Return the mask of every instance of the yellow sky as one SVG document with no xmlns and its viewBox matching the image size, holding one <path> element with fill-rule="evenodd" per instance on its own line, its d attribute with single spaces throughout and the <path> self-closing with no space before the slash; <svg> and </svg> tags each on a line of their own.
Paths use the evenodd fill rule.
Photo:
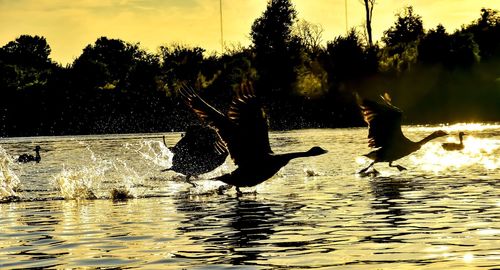
<svg viewBox="0 0 500 270">
<path fill-rule="evenodd" d="M 51 59 L 63 64 L 70 63 L 81 54 L 83 48 L 101 36 L 120 39 L 133 43 L 140 42 L 141 46 L 151 52 L 155 51 L 158 46 L 175 42 L 203 47 L 209 52 L 220 51 L 219 0 L 80 0 L 76 1 L 60 0 L 0 0 L 0 47 L 22 34 L 45 36 L 52 49 Z M 482 7 L 500 9 L 500 1 L 480 0 L 378 0 L 374 10 L 373 31 L 375 39 L 379 39 L 383 31 L 390 27 L 395 21 L 394 15 L 405 6 L 412 5 L 416 13 L 422 16 L 425 29 L 433 28 L 440 22 L 451 31 L 478 18 Z M 249 34 L 253 21 L 260 16 L 265 9 L 267 0 L 223 0 L 224 36 L 226 44 L 250 44 Z M 298 18 L 322 25 L 324 29 L 323 40 L 328 41 L 345 33 L 345 0 L 292 0 L 298 12 Z M 364 8 L 360 0 L 348 0 L 348 27 L 362 26 L 364 18 Z"/>
</svg>

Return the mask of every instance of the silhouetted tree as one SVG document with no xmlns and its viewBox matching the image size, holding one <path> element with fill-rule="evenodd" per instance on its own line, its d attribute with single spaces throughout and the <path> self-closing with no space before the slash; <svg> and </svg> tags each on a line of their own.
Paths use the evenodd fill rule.
<svg viewBox="0 0 500 270">
<path fill-rule="evenodd" d="M 187 84 L 195 86 L 199 84 L 199 77 L 202 71 L 204 60 L 203 54 L 205 50 L 199 47 L 195 47 L 191 48 L 186 46 L 182 46 L 178 44 L 173 44 L 169 46 L 160 46 L 159 51 L 159 55 L 161 62 L 161 69 L 165 84 L 166 89 L 171 92 L 176 90 L 183 84 Z"/>
<path fill-rule="evenodd" d="M 473 34 L 456 31 L 451 37 L 451 48 L 448 65 L 452 67 L 463 67 L 461 68 L 469 67 L 476 63 L 480 60 L 479 52 L 479 48 L 473 38 Z"/>
<path fill-rule="evenodd" d="M 422 20 L 420 15 L 414 14 L 413 8 L 412 6 L 408 6 L 401 12 L 396 15 L 397 17 L 395 24 L 385 31 L 382 40 L 386 45 L 388 47 L 392 48 L 395 53 L 401 53 L 407 45 L 418 40 L 424 33 L 423 25 Z"/>
<path fill-rule="evenodd" d="M 76 79 L 80 85 L 87 89 L 103 89 L 112 90 L 117 88 L 122 91 L 125 91 L 126 79 L 133 66 L 145 53 L 140 51 L 137 44 L 130 44 L 118 39 L 109 39 L 106 37 L 100 37 L 93 45 L 89 45 L 84 49 L 82 54 L 74 62 L 72 66 Z"/>
<path fill-rule="evenodd" d="M 435 29 L 431 29 L 420 41 L 418 47 L 418 60 L 422 63 L 427 65 L 438 64 L 446 64 L 450 60 L 451 46 L 451 39 L 450 35 L 446 33 L 446 30 L 443 25 L 439 24 Z"/>
<path fill-rule="evenodd" d="M 22 35 L 15 40 L 8 43 L 0 49 L 0 113 L 3 113 L 0 117 L 0 125 L 5 127 L 0 133 L 13 134 L 20 136 L 39 134 L 41 130 L 50 126 L 45 120 L 54 116 L 47 113 L 50 108 L 49 91 L 48 84 L 54 73 L 61 68 L 53 63 L 49 57 L 51 50 L 44 37 L 26 35 Z"/>
<path fill-rule="evenodd" d="M 307 52 L 313 55 L 317 55 L 320 52 L 321 48 L 323 28 L 321 25 L 311 23 L 305 20 L 300 20 L 293 26 L 292 30 L 292 34 L 296 36 L 301 45 L 305 48 Z"/>
<path fill-rule="evenodd" d="M 47 43 L 45 38 L 39 36 L 21 35 L 14 41 L 7 43 L 2 49 L 3 53 L 2 58 L 5 63 L 13 64 L 32 67 L 37 68 L 46 67 L 52 64 L 52 62 L 49 57 L 51 51 L 50 47 Z"/>
<path fill-rule="evenodd" d="M 229 49 L 222 55 L 206 55 L 203 48 L 177 45 L 163 46 L 154 54 L 146 52 L 138 44 L 102 37 L 87 46 L 70 66 L 62 67 L 50 59 L 50 47 L 44 37 L 23 35 L 0 47 L 0 136 L 53 135 L 184 130 L 186 125 L 197 120 L 183 104 L 175 91 L 184 83 L 199 89 L 201 95 L 218 108 L 228 108 L 234 88 L 238 88 L 242 81 L 252 81 L 268 114 L 272 130 L 308 127 L 332 127 L 360 125 L 362 121 L 352 91 L 371 96 L 388 90 L 406 113 L 408 121 L 421 123 L 484 120 L 498 121 L 500 96 L 498 80 L 500 53 L 500 16 L 496 10 L 482 9 L 479 18 L 449 35 L 441 24 L 425 33 L 421 17 L 415 14 L 412 7 L 407 7 L 397 15 L 394 25 L 384 32 L 383 47 L 371 44 L 369 29 L 375 0 L 364 0 L 367 18 L 366 40 L 353 30 L 328 42 L 326 47 L 321 45 L 321 26 L 298 20 L 291 0 L 270 0 L 261 16 L 255 20 L 251 30 L 252 46 Z"/>
<path fill-rule="evenodd" d="M 297 41 L 293 39 L 292 31 L 292 27 L 296 19 L 297 14 L 290 0 L 272 0 L 268 2 L 267 7 L 263 14 L 258 18 L 253 23 L 250 35 L 252 39 L 256 56 L 255 60 L 259 78 L 257 89 L 266 89 L 271 92 L 263 94 L 269 94 L 273 92 L 279 95 L 285 94 L 291 89 L 291 85 L 295 79 L 295 74 L 294 70 L 295 64 L 299 61 L 298 56 L 300 52 L 299 46 Z"/>
<path fill-rule="evenodd" d="M 357 81 L 372 72 L 376 72 L 376 60 L 373 64 L 373 60 L 367 52 L 358 33 L 353 28 L 346 37 L 340 36 L 335 38 L 332 42 L 328 42 L 326 51 L 328 58 L 326 64 L 331 66 L 328 70 L 329 77 L 331 82 L 342 83 L 351 83 Z"/>
<path fill-rule="evenodd" d="M 485 59 L 489 59 L 495 56 L 498 57 L 500 54 L 500 13 L 496 10 L 482 8 L 480 18 L 475 22 L 467 26 L 463 30 L 463 32 L 467 32 L 473 34 L 475 42 L 478 44 L 480 51 L 480 56 Z"/>
<path fill-rule="evenodd" d="M 417 62 L 418 51 L 417 47 L 420 39 L 424 34 L 423 24 L 420 15 L 414 14 L 412 6 L 408 6 L 401 12 L 396 15 L 396 22 L 389 29 L 385 31 L 382 40 L 386 45 L 382 51 L 380 66 L 381 70 L 385 72 L 394 72 L 398 74 L 410 70 Z"/>
<path fill-rule="evenodd" d="M 11 41 L 1 48 L 0 53 L 0 63 L 2 71 L 6 76 L 1 76 L 2 78 L 1 82 L 4 87 L 20 90 L 38 85 L 42 85 L 46 83 L 50 72 L 50 69 L 55 66 L 50 59 L 49 56 L 51 50 L 44 37 L 24 35 L 20 35 L 15 41 Z"/>
</svg>

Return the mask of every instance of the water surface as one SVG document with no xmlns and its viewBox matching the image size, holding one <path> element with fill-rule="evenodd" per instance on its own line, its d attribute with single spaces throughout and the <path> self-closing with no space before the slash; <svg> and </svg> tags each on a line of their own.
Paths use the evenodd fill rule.
<svg viewBox="0 0 500 270">
<path fill-rule="evenodd" d="M 148 134 L 60 137 L 14 138 L 0 139 L 0 243 L 0 268 L 14 269 L 43 267 L 64 268 L 78 268 L 225 269 L 234 267 L 240 269 L 391 269 L 500 268 L 500 125 L 469 124 L 439 127 L 406 126 L 404 131 L 410 139 L 417 140 L 441 127 L 453 136 L 432 141 L 416 153 L 397 162 L 409 170 L 400 172 L 383 164 L 377 164 L 378 176 L 361 177 L 356 172 L 370 163 L 360 155 L 368 152 L 365 128 L 305 130 L 270 133 L 271 146 L 276 153 L 308 149 L 316 144 L 328 149 L 330 153 L 316 157 L 293 160 L 272 178 L 238 197 L 233 188 L 220 195 L 215 192 L 222 183 L 208 179 L 232 170 L 234 166 L 229 159 L 217 170 L 201 176 L 195 189 L 183 182 L 182 176 L 160 170 L 170 166 L 171 154 L 163 144 L 160 134 Z M 12 161 L 20 154 L 30 152 L 36 144 L 42 147 L 42 161 L 38 164 L 19 164 Z M 458 141 L 458 131 L 466 131 L 465 150 L 446 153 L 439 144 L 446 141 Z M 112 200 L 113 190 L 127 193 L 131 198 L 125 201 Z M 180 139 L 181 133 L 165 133 L 168 144 L 173 145 Z"/>
</svg>

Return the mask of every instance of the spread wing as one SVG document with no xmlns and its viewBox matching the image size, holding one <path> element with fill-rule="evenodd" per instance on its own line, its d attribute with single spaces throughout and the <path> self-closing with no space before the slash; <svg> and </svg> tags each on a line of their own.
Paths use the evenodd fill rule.
<svg viewBox="0 0 500 270">
<path fill-rule="evenodd" d="M 272 153 L 269 142 L 267 118 L 260 104 L 250 83 L 243 83 L 236 95 L 233 99 L 228 112 L 228 116 L 230 120 L 236 126 L 234 137 L 227 141 L 230 152 L 236 164 L 250 164 L 255 160 L 260 158 L 264 155 Z"/>
<path fill-rule="evenodd" d="M 238 166 L 252 165 L 254 161 L 261 159 L 264 154 L 272 153 L 269 143 L 267 121 L 264 113 L 260 105 L 250 84 L 242 84 L 240 90 L 233 99 L 227 117 L 225 116 L 203 100 L 193 89 L 185 87 L 181 90 L 181 94 L 186 102 L 201 119 L 215 128 L 225 143 L 234 162 Z"/>
<path fill-rule="evenodd" d="M 192 87 L 183 86 L 179 91 L 187 105 L 195 112 L 202 121 L 208 122 L 208 124 L 212 124 L 216 126 L 223 125 L 227 125 L 228 121 L 227 117 L 209 104 L 204 101 Z"/>
<path fill-rule="evenodd" d="M 386 147 L 390 145 L 394 142 L 399 142 L 402 140 L 408 140 L 403 134 L 401 128 L 402 111 L 391 104 L 389 95 L 387 93 L 382 97 L 382 102 L 379 103 L 374 101 L 365 99 L 361 100 L 358 99 L 359 106 L 361 110 L 363 117 L 369 128 L 368 136 L 369 140 L 369 147 L 375 148 L 382 147 Z"/>
</svg>

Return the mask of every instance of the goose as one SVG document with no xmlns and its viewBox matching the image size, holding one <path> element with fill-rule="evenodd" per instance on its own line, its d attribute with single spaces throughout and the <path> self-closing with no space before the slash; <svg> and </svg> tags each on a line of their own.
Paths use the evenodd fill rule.
<svg viewBox="0 0 500 270">
<path fill-rule="evenodd" d="M 39 152 L 41 149 L 41 147 L 37 145 L 34 150 L 36 154 L 35 155 L 35 156 L 28 154 L 23 154 L 19 156 L 17 161 L 23 163 L 33 162 L 39 163 L 41 159 Z"/>
<path fill-rule="evenodd" d="M 364 120 L 368 125 L 368 147 L 378 148 L 370 153 L 363 155 L 373 160 L 369 166 L 359 171 L 360 175 L 364 173 L 376 163 L 383 162 L 389 162 L 389 167 L 395 167 L 400 171 L 407 170 L 403 166 L 397 165 L 393 165 L 392 162 L 408 155 L 420 149 L 422 145 L 438 137 L 446 136 L 448 134 L 441 130 L 436 131 L 419 141 L 414 142 L 405 137 L 402 132 L 401 125 L 402 111 L 391 104 L 391 97 L 386 93 L 381 98 L 383 102 L 379 103 L 371 100 L 363 99 L 357 97 L 359 106 L 363 116 Z M 373 173 L 378 173 L 374 168 Z"/>
<path fill-rule="evenodd" d="M 267 119 L 265 114 L 256 96 L 252 86 L 249 82 L 240 84 L 239 90 L 233 98 L 226 116 L 203 100 L 192 88 L 183 87 L 180 92 L 188 106 L 204 121 L 215 128 L 227 146 L 231 157 L 237 167 L 234 171 L 215 178 L 214 179 L 236 187 L 237 194 L 242 194 L 239 187 L 250 187 L 255 186 L 269 179 L 291 160 L 297 158 L 304 157 L 317 156 L 328 152 L 320 147 L 316 146 L 306 151 L 281 154 L 275 154 L 271 149 L 269 141 Z"/>
<path fill-rule="evenodd" d="M 464 147 L 463 140 L 463 136 L 466 135 L 464 132 L 459 132 L 459 137 L 460 143 L 443 143 L 442 145 L 443 149 L 447 150 L 448 151 L 462 150 Z"/>
<path fill-rule="evenodd" d="M 193 186 L 196 184 L 190 182 L 190 178 L 212 171 L 224 163 L 228 154 L 227 150 L 224 143 L 216 131 L 212 127 L 197 125 L 192 125 L 187 128 L 185 133 L 175 146 L 169 148 L 174 155 L 172 161 L 172 166 L 161 171 L 166 171 L 171 170 L 186 176 L 186 181 Z M 164 143 L 166 147 L 165 137 L 163 138 Z"/>
</svg>

